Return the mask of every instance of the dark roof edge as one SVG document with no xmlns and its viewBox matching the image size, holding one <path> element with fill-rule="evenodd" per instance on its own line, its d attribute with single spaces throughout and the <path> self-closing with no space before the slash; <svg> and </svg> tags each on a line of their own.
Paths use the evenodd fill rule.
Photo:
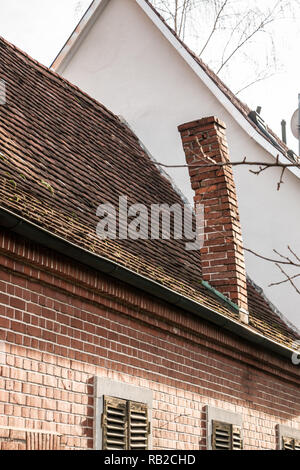
<svg viewBox="0 0 300 470">
<path fill-rule="evenodd" d="M 209 322 L 224 328 L 229 331 L 250 342 L 263 347 L 283 357 L 291 359 L 292 355 L 295 351 L 272 340 L 227 317 L 216 311 L 186 297 L 158 283 L 132 271 L 106 258 L 90 252 L 56 235 L 12 212 L 4 208 L 0 208 L 0 227 L 15 233 L 41 245 L 54 250 L 98 271 L 109 275 L 130 285 L 138 288 L 190 313 L 192 313 Z"/>
<path fill-rule="evenodd" d="M 262 288 L 259 286 L 247 275 L 247 280 L 265 301 L 273 312 L 295 333 L 300 337 L 300 332 L 299 328 L 295 325 L 280 311 L 278 309 L 269 299 Z"/>
</svg>

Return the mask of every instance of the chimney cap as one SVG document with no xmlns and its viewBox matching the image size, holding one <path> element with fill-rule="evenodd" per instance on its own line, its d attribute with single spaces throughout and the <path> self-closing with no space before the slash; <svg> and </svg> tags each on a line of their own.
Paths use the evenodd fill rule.
<svg viewBox="0 0 300 470">
<path fill-rule="evenodd" d="M 208 117 L 207 117 L 188 122 L 178 126 L 178 130 L 181 131 L 201 126 L 213 124 L 217 124 L 223 128 L 224 129 L 226 129 L 226 124 L 221 120 L 215 116 L 210 116 Z"/>
</svg>

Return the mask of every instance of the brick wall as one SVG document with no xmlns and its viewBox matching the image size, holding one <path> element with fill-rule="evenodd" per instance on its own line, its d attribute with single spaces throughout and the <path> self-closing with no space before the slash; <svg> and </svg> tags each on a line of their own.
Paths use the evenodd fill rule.
<svg viewBox="0 0 300 470">
<path fill-rule="evenodd" d="M 206 404 L 243 414 L 245 448 L 276 448 L 275 424 L 295 425 L 300 430 L 299 370 L 289 362 L 251 345 L 195 317 L 114 280 L 86 268 L 58 255 L 13 236 L 0 233 L 0 440 L 2 449 L 28 445 L 24 432 L 35 433 L 37 445 L 52 437 L 53 446 L 69 449 L 93 448 L 94 376 L 101 376 L 152 389 L 154 394 L 152 427 L 153 431 L 152 446 L 157 449 L 204 449 L 206 445 Z"/>
</svg>

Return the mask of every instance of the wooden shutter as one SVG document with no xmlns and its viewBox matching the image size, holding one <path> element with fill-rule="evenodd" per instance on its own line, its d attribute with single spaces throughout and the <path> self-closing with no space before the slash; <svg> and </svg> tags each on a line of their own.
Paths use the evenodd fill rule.
<svg viewBox="0 0 300 470">
<path fill-rule="evenodd" d="M 128 449 L 133 450 L 148 450 L 148 436 L 149 432 L 148 411 L 147 405 L 130 401 L 128 404 L 128 443 Z"/>
<path fill-rule="evenodd" d="M 234 425 L 232 425 L 232 450 L 242 450 L 243 448 L 243 443 L 241 433 L 241 427 Z"/>
<path fill-rule="evenodd" d="M 215 450 L 231 450 L 231 425 L 226 423 L 216 422 L 218 421 L 212 421 L 212 449 Z"/>
<path fill-rule="evenodd" d="M 294 450 L 294 439 L 286 437 L 283 437 L 282 440 L 282 449 L 285 450 Z"/>
<path fill-rule="evenodd" d="M 125 450 L 127 447 L 127 412 L 126 401 L 121 399 L 105 396 L 104 397 L 104 405 L 102 418 L 103 438 L 103 450 Z"/>
<path fill-rule="evenodd" d="M 300 439 L 295 439 L 294 444 L 294 450 L 300 450 Z"/>
<path fill-rule="evenodd" d="M 241 427 L 234 425 L 220 422 L 216 421 L 212 421 L 212 450 L 242 450 L 243 446 L 242 438 L 241 433 Z"/>
<path fill-rule="evenodd" d="M 283 437 L 282 440 L 282 449 L 285 450 L 300 450 L 300 440 L 287 437 Z"/>
</svg>

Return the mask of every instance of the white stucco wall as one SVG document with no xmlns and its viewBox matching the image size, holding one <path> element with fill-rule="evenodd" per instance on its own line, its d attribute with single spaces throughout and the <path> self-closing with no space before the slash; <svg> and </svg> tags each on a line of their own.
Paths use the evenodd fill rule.
<svg viewBox="0 0 300 470">
<path fill-rule="evenodd" d="M 254 161 L 274 161 L 273 157 L 252 139 L 246 133 L 196 75 L 133 0 L 111 0 L 77 48 L 71 59 L 60 67 L 57 71 L 117 114 L 123 116 L 153 156 L 159 161 L 169 164 L 179 164 L 186 163 L 177 126 L 185 122 L 211 115 L 216 116 L 226 122 L 228 143 L 232 161 L 237 161 L 244 157 Z M 300 199 L 300 179 L 286 170 L 283 187 L 277 192 L 277 184 L 280 174 L 280 169 L 270 169 L 259 176 L 252 175 L 246 167 L 237 167 L 234 171 L 245 247 L 252 249 L 266 256 L 274 257 L 273 248 L 287 254 L 287 244 L 300 253 L 299 233 L 300 229 L 299 207 Z M 300 327 L 300 297 L 290 284 L 269 288 L 271 282 L 283 279 L 282 275 L 275 266 L 250 254 L 246 254 L 246 265 L 248 274 L 265 292 L 267 296 L 296 326 Z M 168 172 L 182 192 L 192 201 L 192 194 L 187 169 L 169 169 Z M 300 282 L 296 281 L 300 289 Z"/>
</svg>

